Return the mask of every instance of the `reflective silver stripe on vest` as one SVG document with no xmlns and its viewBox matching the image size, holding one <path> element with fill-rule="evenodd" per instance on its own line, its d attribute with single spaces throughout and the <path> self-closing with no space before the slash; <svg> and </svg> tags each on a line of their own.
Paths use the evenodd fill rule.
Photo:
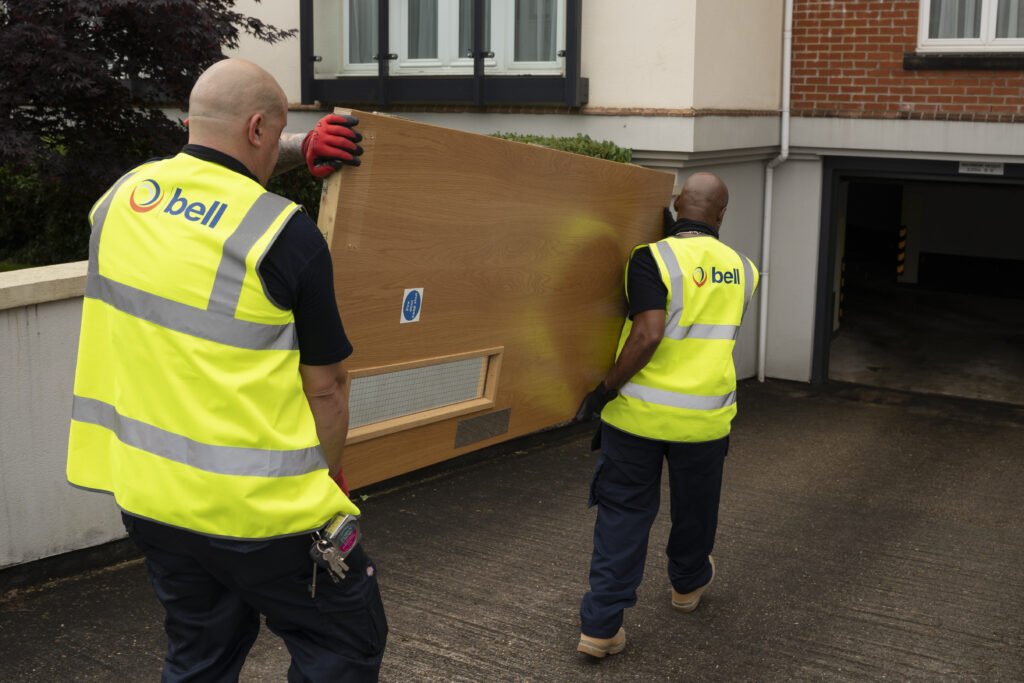
<svg viewBox="0 0 1024 683">
<path fill-rule="evenodd" d="M 669 338 L 676 339 L 693 338 L 697 339 L 714 340 L 735 340 L 738 335 L 739 330 L 739 326 L 733 325 L 694 324 L 690 326 L 677 327 L 673 329 L 673 335 Z"/>
<path fill-rule="evenodd" d="M 683 296 L 684 289 L 682 271 L 675 253 L 667 242 L 662 241 L 655 244 L 667 269 L 671 288 L 669 294 L 671 299 L 667 314 L 665 336 L 671 339 L 683 339 L 687 334 L 679 332 L 688 328 L 679 328 L 679 322 L 682 316 L 684 303 Z"/>
<path fill-rule="evenodd" d="M 224 243 L 222 257 L 216 275 L 207 309 L 211 312 L 233 316 L 236 311 L 246 273 L 246 257 L 252 248 L 273 222 L 292 204 L 289 200 L 269 192 L 260 196 L 252 205 L 239 225 Z M 293 204 L 292 209 L 284 218 L 284 222 L 299 208 Z"/>
<path fill-rule="evenodd" d="M 673 408 L 699 410 L 713 410 L 727 407 L 736 403 L 736 391 L 734 390 L 728 394 L 719 396 L 704 396 L 678 393 L 671 391 L 649 387 L 631 382 L 627 382 L 618 393 L 624 396 L 637 399 L 649 403 Z"/>
<path fill-rule="evenodd" d="M 754 283 L 752 262 L 742 254 L 738 253 L 742 262 L 744 270 L 744 302 L 743 315 L 745 316 L 746 311 L 752 298 Z"/>
<path fill-rule="evenodd" d="M 93 214 L 92 228 L 90 238 L 87 273 L 91 274 L 98 271 L 98 255 L 101 232 L 109 209 L 115 195 L 124 183 L 136 173 L 130 172 L 120 178 L 110 189 L 106 195 L 100 202 Z"/>
<path fill-rule="evenodd" d="M 670 306 L 667 312 L 667 318 L 664 336 L 669 339 L 678 340 L 689 338 L 713 340 L 735 340 L 739 335 L 739 325 L 720 325 L 696 324 L 689 326 L 679 326 L 683 311 L 683 279 L 682 270 L 675 253 L 667 242 L 659 242 L 655 244 L 667 268 L 672 289 L 670 293 L 671 299 Z M 747 280 L 747 287 L 751 287 L 746 259 L 744 263 Z"/>
<path fill-rule="evenodd" d="M 238 348 L 256 350 L 296 350 L 299 346 L 293 323 L 275 325 L 251 322 L 220 314 L 215 314 L 120 283 L 98 274 L 90 273 L 87 278 L 86 297 L 97 299 L 129 315 L 161 326 L 167 329 Z"/>
<path fill-rule="evenodd" d="M 327 468 L 321 446 L 284 451 L 211 445 L 202 443 L 119 414 L 114 406 L 94 399 L 74 396 L 71 417 L 77 421 L 103 427 L 113 432 L 122 443 L 172 461 L 184 464 L 211 473 L 226 475 L 269 477 L 297 476 Z"/>
</svg>

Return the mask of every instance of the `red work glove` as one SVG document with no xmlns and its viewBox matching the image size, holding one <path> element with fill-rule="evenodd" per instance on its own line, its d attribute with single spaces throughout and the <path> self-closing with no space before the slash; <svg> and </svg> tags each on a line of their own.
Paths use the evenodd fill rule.
<svg viewBox="0 0 1024 683">
<path fill-rule="evenodd" d="M 341 489 L 344 494 L 348 497 L 349 493 L 346 480 L 343 473 L 340 469 L 338 473 L 333 479 L 335 482 Z"/>
<path fill-rule="evenodd" d="M 357 117 L 328 114 L 322 118 L 303 140 L 301 150 L 312 175 L 319 178 L 324 178 L 345 164 L 356 166 L 360 164 L 359 156 L 364 152 L 358 144 L 363 137 L 352 128 L 359 123 Z"/>
</svg>

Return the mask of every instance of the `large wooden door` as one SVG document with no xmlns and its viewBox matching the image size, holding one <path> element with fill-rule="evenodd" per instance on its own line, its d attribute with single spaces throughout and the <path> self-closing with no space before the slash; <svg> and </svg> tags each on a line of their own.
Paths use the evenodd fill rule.
<svg viewBox="0 0 1024 683">
<path fill-rule="evenodd" d="M 587 391 L 597 383 L 611 364 L 624 313 L 623 267 L 632 246 L 660 238 L 663 207 L 671 200 L 672 174 L 365 112 L 352 112 L 359 117 L 365 152 L 360 167 L 347 167 L 325 182 L 319 225 L 331 244 L 339 309 L 355 351 L 345 364 L 353 374 L 352 421 L 344 463 L 347 480 L 355 488 L 521 435 L 568 422 Z"/>
</svg>

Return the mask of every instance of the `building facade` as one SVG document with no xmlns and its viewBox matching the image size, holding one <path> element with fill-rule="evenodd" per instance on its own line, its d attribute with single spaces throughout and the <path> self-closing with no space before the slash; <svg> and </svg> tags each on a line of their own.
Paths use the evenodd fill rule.
<svg viewBox="0 0 1024 683">
<path fill-rule="evenodd" d="M 270 68 L 296 106 L 291 119 L 297 131 L 333 104 L 388 112 L 421 121 L 480 133 L 585 134 L 634 149 L 634 163 L 675 172 L 678 186 L 693 170 L 713 170 L 728 182 L 732 198 L 723 236 L 762 266 L 764 290 L 736 347 L 739 373 L 802 381 L 828 380 L 832 340 L 842 330 L 846 289 L 863 273 L 888 263 L 891 285 L 934 285 L 953 269 L 980 281 L 975 289 L 1003 291 L 1009 273 L 1024 261 L 1024 244 L 1015 217 L 1024 178 L 1024 4 L 1015 0 L 651 0 L 628 12 L 610 0 L 544 0 L 400 2 L 396 0 L 304 0 L 296 5 L 240 3 L 241 9 L 283 27 L 300 27 L 300 38 L 274 47 L 246 41 L 238 52 Z M 983 238 L 963 240 L 965 226 L 984 227 Z M 485 8 L 480 27 L 474 24 L 476 6 Z"/>
</svg>

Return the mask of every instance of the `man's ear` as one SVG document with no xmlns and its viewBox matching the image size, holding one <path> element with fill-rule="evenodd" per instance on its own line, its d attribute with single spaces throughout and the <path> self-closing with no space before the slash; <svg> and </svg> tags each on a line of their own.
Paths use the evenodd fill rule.
<svg viewBox="0 0 1024 683">
<path fill-rule="evenodd" d="M 265 141 L 265 137 L 266 121 L 262 113 L 256 113 L 249 118 L 247 128 L 247 134 L 250 144 L 256 147 L 260 147 Z"/>
</svg>

